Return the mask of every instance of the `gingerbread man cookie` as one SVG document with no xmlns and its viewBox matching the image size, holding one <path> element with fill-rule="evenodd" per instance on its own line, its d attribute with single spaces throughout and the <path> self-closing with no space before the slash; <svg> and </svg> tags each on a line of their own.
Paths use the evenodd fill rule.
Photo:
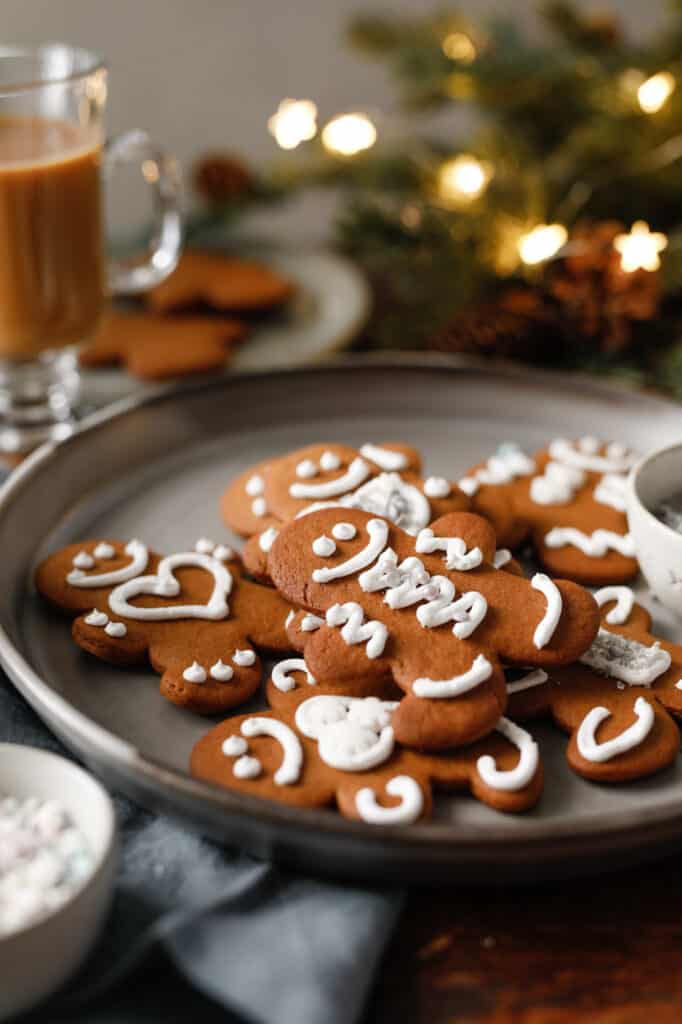
<svg viewBox="0 0 682 1024">
<path fill-rule="evenodd" d="M 399 443 L 365 444 L 359 449 L 340 444 L 328 443 L 312 445 L 252 467 L 232 482 L 222 498 L 222 512 L 226 523 L 237 532 L 252 539 L 246 546 L 244 557 L 248 570 L 258 577 L 267 577 L 267 556 L 280 526 L 311 509 L 330 506 L 357 508 L 388 518 L 412 534 L 446 513 L 467 509 L 470 501 L 456 486 L 444 478 L 433 476 L 421 480 L 421 457 L 414 448 Z"/>
<path fill-rule="evenodd" d="M 256 648 L 280 652 L 290 649 L 284 624 L 291 608 L 274 590 L 243 579 L 238 561 L 231 549 L 202 538 L 193 550 L 161 557 L 137 539 L 126 543 L 97 539 L 70 545 L 47 558 L 35 571 L 38 592 L 59 609 L 75 617 L 72 629 L 75 642 L 84 650 L 109 663 L 124 666 L 149 662 L 161 676 L 160 692 L 173 703 L 200 713 L 224 712 L 244 702 L 257 690 L 261 679 L 261 664 Z"/>
<path fill-rule="evenodd" d="M 625 586 L 608 586 L 594 595 L 602 608 L 602 626 L 594 643 L 576 664 L 544 673 L 532 673 L 508 685 L 510 714 L 523 720 L 550 713 L 558 726 L 571 735 L 566 755 L 570 765 L 580 775 L 599 782 L 621 782 L 649 775 L 669 765 L 677 755 L 680 743 L 679 731 L 671 715 L 682 718 L 682 646 L 659 640 L 650 633 L 651 619 L 647 611 L 635 602 L 633 592 Z"/>
<path fill-rule="evenodd" d="M 412 536 L 388 521 L 354 509 L 325 509 L 307 514 L 282 528 L 270 551 L 269 566 L 274 583 L 285 598 L 303 609 L 289 622 L 289 637 L 302 650 L 312 676 L 342 692 L 348 680 L 365 678 L 379 684 L 390 678 L 406 693 L 394 715 L 395 736 L 406 746 L 434 750 L 470 743 L 490 732 L 506 708 L 506 688 L 501 663 L 541 666 L 567 665 L 589 648 L 598 630 L 599 612 L 593 597 L 578 585 L 537 574 L 531 581 L 494 567 L 495 532 L 487 521 L 467 513 L 453 513 Z"/>
<path fill-rule="evenodd" d="M 625 511 L 625 480 L 635 456 L 619 443 L 604 444 L 591 437 L 584 437 L 574 443 L 559 438 L 531 458 L 513 444 L 502 445 L 488 461 L 473 468 L 458 484 L 472 499 L 472 510 L 490 519 L 497 531 L 500 543 L 514 549 L 529 540 L 541 564 L 551 573 L 586 584 L 622 583 L 634 577 L 638 570 L 633 540 L 628 532 Z"/>
<path fill-rule="evenodd" d="M 433 788 L 470 791 L 476 798 L 499 810 L 522 811 L 533 805 L 541 796 L 543 775 L 538 748 L 529 733 L 502 717 L 491 735 L 466 748 L 440 753 L 421 753 L 398 746 L 392 723 L 398 703 L 371 696 L 362 697 L 341 695 L 312 684 L 305 665 L 279 674 L 304 677 L 301 684 L 283 690 L 272 685 L 272 711 L 230 718 L 216 726 L 193 747 L 190 765 L 193 776 L 253 795 L 299 807 L 320 807 L 335 804 L 343 815 L 373 825 L 404 826 L 431 815 Z"/>
<path fill-rule="evenodd" d="M 217 251 L 184 250 L 176 270 L 146 294 L 147 305 L 155 313 L 166 314 L 204 304 L 218 311 L 241 312 L 265 312 L 281 306 L 289 300 L 295 291 L 291 282 L 262 264 L 230 258 Z"/>
</svg>

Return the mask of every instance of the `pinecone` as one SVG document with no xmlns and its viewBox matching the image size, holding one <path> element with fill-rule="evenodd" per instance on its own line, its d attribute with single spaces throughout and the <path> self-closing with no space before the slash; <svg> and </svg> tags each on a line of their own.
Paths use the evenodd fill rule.
<svg viewBox="0 0 682 1024">
<path fill-rule="evenodd" d="M 560 307 L 560 316 L 567 329 L 582 337 L 606 353 L 621 351 L 630 345 L 633 335 L 633 322 L 652 319 L 658 311 L 660 300 L 660 283 L 658 273 L 642 270 L 628 272 L 622 271 L 620 255 L 613 247 L 614 237 L 625 230 L 623 224 L 613 221 L 578 224 L 571 234 L 566 256 L 548 267 L 544 286 Z"/>
<path fill-rule="evenodd" d="M 540 358 L 547 359 L 547 346 L 558 340 L 559 330 L 552 304 L 546 302 L 541 294 L 529 288 L 513 288 L 504 292 L 496 299 L 459 314 L 429 342 L 429 348 L 445 352 L 470 354 L 485 357 L 515 359 L 532 362 Z"/>
<path fill-rule="evenodd" d="M 251 171 L 243 162 L 227 153 L 208 153 L 195 164 L 193 172 L 193 184 L 197 193 L 209 203 L 217 205 L 228 203 L 240 198 L 253 189 L 254 181 Z"/>
</svg>

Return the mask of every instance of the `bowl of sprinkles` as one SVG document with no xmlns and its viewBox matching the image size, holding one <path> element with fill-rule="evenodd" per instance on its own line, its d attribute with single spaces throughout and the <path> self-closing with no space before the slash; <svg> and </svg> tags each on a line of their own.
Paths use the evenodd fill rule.
<svg viewBox="0 0 682 1024">
<path fill-rule="evenodd" d="M 117 851 L 115 811 L 107 793 L 93 777 L 69 760 L 47 751 L 14 744 L 0 744 L 0 963 L 3 967 L 0 988 L 0 1022 L 30 1007 L 56 990 L 80 965 L 95 942 L 112 898 Z"/>
</svg>

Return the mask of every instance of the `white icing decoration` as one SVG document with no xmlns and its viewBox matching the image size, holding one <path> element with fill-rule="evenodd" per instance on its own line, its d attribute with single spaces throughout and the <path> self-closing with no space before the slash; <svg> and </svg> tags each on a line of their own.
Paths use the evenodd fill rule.
<svg viewBox="0 0 682 1024">
<path fill-rule="evenodd" d="M 336 471 L 341 465 L 341 459 L 336 453 L 329 451 L 325 451 L 320 458 L 320 466 L 323 471 Z"/>
<path fill-rule="evenodd" d="M 608 613 L 605 620 L 609 625 L 621 625 L 627 622 L 634 605 L 634 594 L 630 587 L 622 586 L 606 586 L 596 591 L 593 596 L 600 608 L 612 601 L 616 602 L 615 606 Z"/>
<path fill-rule="evenodd" d="M 459 571 L 468 571 L 477 567 L 483 562 L 483 556 L 479 546 L 468 551 L 465 541 L 458 537 L 436 537 L 432 529 L 426 528 L 421 530 L 417 537 L 415 546 L 418 553 L 432 553 L 439 550 L 445 551 L 445 562 L 447 568 Z"/>
<path fill-rule="evenodd" d="M 377 620 L 372 620 L 365 622 L 365 614 L 361 606 L 355 602 L 347 602 L 343 604 L 335 604 L 326 611 L 326 624 L 331 627 L 342 626 L 341 636 L 349 646 L 366 642 L 366 654 L 369 659 L 374 659 L 382 655 L 388 638 L 388 631 L 385 625 Z"/>
<path fill-rule="evenodd" d="M 211 554 L 215 547 L 215 543 L 211 539 L 203 537 L 197 540 L 194 550 L 199 553 L 207 554 Z"/>
<path fill-rule="evenodd" d="M 599 444 L 586 451 L 583 446 L 580 450 L 564 439 L 556 439 L 549 445 L 549 453 L 552 459 L 570 466 L 589 471 L 604 473 L 626 473 L 634 462 L 634 456 L 621 446 L 609 446 L 606 456 L 597 455 Z"/>
<path fill-rule="evenodd" d="M 365 548 L 358 552 L 346 561 L 332 568 L 320 568 L 313 571 L 312 577 L 315 582 L 326 583 L 338 578 L 345 577 L 366 568 L 375 560 L 385 547 L 388 539 L 389 528 L 387 523 L 383 520 L 377 519 L 372 519 L 367 522 L 367 530 L 369 541 Z"/>
<path fill-rule="evenodd" d="M 183 671 L 183 678 L 190 683 L 202 683 L 206 681 L 207 677 L 205 669 L 195 660 L 192 664 Z"/>
<path fill-rule="evenodd" d="M 241 667 L 245 667 L 254 665 L 256 658 L 256 654 L 252 649 L 235 650 L 232 660 L 235 664 Z"/>
<path fill-rule="evenodd" d="M 109 621 L 109 619 L 107 615 L 97 609 L 93 609 L 84 619 L 84 622 L 89 625 L 97 627 L 105 627 Z"/>
<path fill-rule="evenodd" d="M 259 546 L 262 551 L 266 553 L 270 551 L 279 533 L 278 529 L 271 527 L 259 535 Z"/>
<path fill-rule="evenodd" d="M 318 467 L 314 461 L 310 459 L 303 459 L 296 467 L 296 476 L 302 479 L 307 479 L 316 476 L 319 471 Z"/>
<path fill-rule="evenodd" d="M 352 523 L 341 522 L 334 525 L 332 532 L 333 536 L 338 540 L 353 540 L 357 534 L 357 529 Z"/>
<path fill-rule="evenodd" d="M 424 493 L 430 498 L 444 498 L 449 496 L 451 492 L 451 484 L 446 478 L 438 476 L 431 476 L 426 479 L 423 486 Z"/>
<path fill-rule="evenodd" d="M 224 740 L 222 746 L 222 753 L 229 757 L 237 757 L 245 754 L 248 750 L 248 745 L 245 739 L 237 735 L 233 735 Z"/>
<path fill-rule="evenodd" d="M 113 638 L 123 638 L 127 633 L 127 628 L 125 624 L 120 622 L 109 622 L 105 627 L 105 633 Z"/>
<path fill-rule="evenodd" d="M 404 469 L 408 466 L 408 459 L 405 454 L 368 443 L 363 445 L 360 450 L 361 455 L 375 463 L 381 469 L 385 471 L 392 471 Z"/>
<path fill-rule="evenodd" d="M 506 687 L 508 696 L 544 684 L 548 679 L 548 675 L 543 669 L 535 669 L 525 675 L 521 678 L 512 682 L 508 683 Z"/>
<path fill-rule="evenodd" d="M 682 690 L 682 679 L 680 680 L 678 680 L 675 684 L 675 688 Z"/>
<path fill-rule="evenodd" d="M 233 677 L 234 673 L 232 667 L 226 664 L 220 659 L 210 667 L 209 674 L 212 679 L 221 682 L 227 682 Z"/>
<path fill-rule="evenodd" d="M 242 722 L 241 729 L 242 734 L 248 738 L 265 735 L 273 738 L 279 743 L 283 751 L 282 761 L 274 776 L 274 781 L 277 786 L 292 785 L 299 780 L 303 761 L 303 752 L 301 744 L 298 738 L 291 728 L 279 720 L 262 717 L 252 717 Z"/>
<path fill-rule="evenodd" d="M 425 628 L 437 627 L 449 621 L 454 621 L 453 634 L 460 639 L 467 639 L 483 621 L 487 611 L 487 601 L 483 595 L 475 591 L 466 592 L 457 601 L 453 601 L 456 591 L 454 584 L 447 577 L 435 576 L 431 581 L 439 587 L 438 597 L 419 607 L 416 614 L 419 622 Z"/>
<path fill-rule="evenodd" d="M 67 577 L 67 583 L 78 587 L 93 588 L 113 586 L 131 580 L 144 571 L 148 563 L 148 549 L 141 541 L 133 539 L 126 545 L 125 551 L 131 558 L 130 564 L 120 569 L 105 573 L 85 575 L 79 570 L 69 573 Z"/>
<path fill-rule="evenodd" d="M 323 508 L 335 507 L 342 508 L 356 508 L 388 519 L 409 533 L 414 535 L 423 527 L 427 525 L 431 518 L 431 508 L 428 500 L 418 488 L 404 481 L 398 473 L 382 473 L 365 483 L 355 491 L 343 496 L 335 501 L 317 502 L 307 506 L 297 514 L 296 519 Z"/>
<path fill-rule="evenodd" d="M 543 475 L 534 477 L 530 482 L 530 499 L 537 504 L 548 505 L 567 504 L 574 500 L 577 490 L 584 485 L 586 478 L 584 472 L 580 469 L 557 462 L 550 461 L 546 464 Z"/>
<path fill-rule="evenodd" d="M 100 542 L 95 548 L 93 552 L 95 558 L 103 560 L 110 559 L 115 556 L 115 548 L 107 542 Z"/>
<path fill-rule="evenodd" d="M 591 534 L 587 534 L 577 529 L 570 527 L 554 527 L 545 537 L 544 542 L 548 548 L 558 548 L 566 546 L 574 546 L 590 557 L 605 557 L 610 549 L 616 551 L 625 557 L 634 558 L 636 553 L 633 539 L 629 533 L 623 535 L 604 529 L 597 529 Z"/>
<path fill-rule="evenodd" d="M 234 552 L 231 546 L 219 544 L 214 549 L 212 553 L 214 558 L 220 561 L 225 561 L 234 557 Z"/>
<path fill-rule="evenodd" d="M 591 647 L 578 659 L 596 671 L 633 686 L 648 686 L 669 668 L 672 660 L 670 654 L 656 642 L 653 646 L 648 647 L 630 638 L 600 628 L 597 636 Z"/>
<path fill-rule="evenodd" d="M 638 746 L 645 740 L 653 727 L 655 720 L 655 715 L 651 704 L 641 696 L 634 702 L 635 722 L 613 739 L 600 743 L 596 740 L 596 733 L 600 724 L 611 716 L 607 708 L 600 706 L 592 708 L 584 718 L 577 732 L 577 748 L 582 757 L 593 763 L 602 763 Z"/>
<path fill-rule="evenodd" d="M 609 506 L 620 512 L 625 512 L 626 506 L 626 489 L 627 477 L 619 474 L 608 473 L 603 476 L 594 489 L 593 496 L 596 502 Z"/>
<path fill-rule="evenodd" d="M 493 565 L 495 569 L 500 569 L 511 561 L 512 557 L 511 550 L 504 548 L 500 549 L 497 549 L 493 558 Z"/>
<path fill-rule="evenodd" d="M 307 613 L 300 622 L 300 628 L 302 632 L 310 632 L 315 631 L 323 625 L 325 620 L 311 613 Z"/>
<path fill-rule="evenodd" d="M 324 535 L 322 535 L 314 540 L 312 544 L 313 553 L 320 557 L 331 557 L 336 551 L 336 544 L 332 539 Z"/>
<path fill-rule="evenodd" d="M 386 785 L 386 791 L 390 796 L 399 797 L 402 803 L 388 808 L 378 804 L 375 793 L 370 787 L 364 787 L 357 791 L 355 800 L 356 808 L 362 821 L 374 825 L 406 825 L 417 821 L 422 811 L 424 802 L 422 790 L 415 780 L 405 775 L 398 775 L 390 779 Z"/>
<path fill-rule="evenodd" d="M 358 457 L 350 465 L 345 473 L 334 480 L 315 484 L 308 484 L 296 482 L 289 487 L 289 495 L 294 498 L 326 499 L 337 497 L 357 487 L 365 481 L 370 474 L 370 468 L 364 460 Z"/>
<path fill-rule="evenodd" d="M 258 758 L 247 756 L 242 756 L 233 764 L 233 773 L 237 778 L 244 779 L 252 779 L 257 777 L 261 774 L 262 766 Z"/>
<path fill-rule="evenodd" d="M 592 436 L 584 436 L 578 440 L 578 448 L 583 452 L 591 455 L 597 453 L 601 444 L 598 439 Z"/>
<path fill-rule="evenodd" d="M 292 658 L 283 660 L 278 663 L 273 667 L 271 677 L 274 686 L 282 692 L 288 692 L 296 688 L 297 685 L 295 680 L 289 673 L 293 671 L 299 671 L 305 673 L 307 685 L 316 685 L 316 680 L 308 668 L 303 658 Z"/>
<path fill-rule="evenodd" d="M 536 648 L 542 649 L 550 642 L 560 620 L 563 608 L 561 593 L 556 585 L 546 574 L 536 572 L 531 581 L 532 588 L 540 592 L 545 596 L 547 605 L 545 613 L 535 630 L 533 640 Z"/>
<path fill-rule="evenodd" d="M 253 515 L 259 518 L 264 517 L 267 513 L 267 505 L 263 497 L 257 497 L 252 501 L 251 510 Z"/>
<path fill-rule="evenodd" d="M 382 763 L 390 757 L 394 746 L 394 734 L 389 720 L 398 703 L 381 701 L 376 698 L 351 698 L 343 696 L 324 695 L 311 698 L 301 703 L 297 709 L 295 717 L 296 726 L 302 734 L 317 741 L 319 755 L 326 764 L 341 771 L 366 771 Z"/>
<path fill-rule="evenodd" d="M 72 563 L 74 567 L 81 569 L 87 569 L 92 568 L 95 564 L 94 558 L 85 551 L 80 551 L 73 559 Z"/>
<path fill-rule="evenodd" d="M 485 655 L 479 654 L 474 660 L 470 669 L 463 673 L 444 680 L 435 680 L 428 678 L 417 678 L 412 685 L 412 691 L 418 697 L 436 699 L 458 697 L 476 687 L 489 678 L 494 670 Z"/>
<path fill-rule="evenodd" d="M 537 745 L 530 734 L 508 719 L 501 716 L 495 728 L 520 751 L 520 757 L 516 766 L 509 771 L 498 770 L 494 758 L 489 755 L 482 755 L 477 762 L 477 771 L 483 782 L 491 788 L 503 791 L 518 791 L 530 783 L 537 772 L 539 761 L 539 753 Z"/>
<path fill-rule="evenodd" d="M 472 496 L 476 494 L 480 487 L 479 481 L 474 477 L 463 477 L 458 482 L 458 488 L 464 493 L 469 496 Z"/>
<path fill-rule="evenodd" d="M 232 576 L 226 566 L 210 556 L 194 552 L 187 552 L 167 556 L 160 561 L 156 575 L 140 576 L 117 587 L 110 593 L 108 600 L 111 610 L 117 615 L 143 621 L 162 621 L 186 618 L 217 620 L 225 619 L 229 613 L 228 599 L 232 586 Z M 204 569 L 213 575 L 215 583 L 213 591 L 207 604 L 177 605 L 154 607 L 139 607 L 128 603 L 131 598 L 145 594 L 163 597 L 177 597 L 182 587 L 174 575 L 174 570 L 186 566 Z"/>
<path fill-rule="evenodd" d="M 264 480 L 262 476 L 256 474 L 249 478 L 245 486 L 246 493 L 251 497 L 255 497 L 263 494 L 264 488 Z"/>
<path fill-rule="evenodd" d="M 536 469 L 535 462 L 526 455 L 517 444 L 507 442 L 499 446 L 497 452 L 489 458 L 483 467 L 477 470 L 471 475 L 459 480 L 458 487 L 470 497 L 478 491 L 480 484 L 493 485 L 510 483 L 519 476 L 525 476 L 534 473 Z"/>
<path fill-rule="evenodd" d="M 288 628 L 295 616 L 294 609 L 290 610 L 286 618 L 285 623 L 285 628 Z"/>
</svg>

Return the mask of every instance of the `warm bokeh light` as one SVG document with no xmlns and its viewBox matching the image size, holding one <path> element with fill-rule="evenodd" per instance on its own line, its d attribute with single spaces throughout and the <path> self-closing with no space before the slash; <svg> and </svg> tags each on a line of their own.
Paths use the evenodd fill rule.
<svg viewBox="0 0 682 1024">
<path fill-rule="evenodd" d="M 461 32 L 451 32 L 444 39 L 442 43 L 442 47 L 444 54 L 449 58 L 467 64 L 472 63 L 475 59 L 477 55 L 476 46 L 469 36 Z"/>
<path fill-rule="evenodd" d="M 565 245 L 568 235 L 566 228 L 562 224 L 555 223 L 551 224 L 540 224 L 522 235 L 518 242 L 518 251 L 523 262 L 529 265 L 534 265 L 547 260 L 554 256 Z"/>
<path fill-rule="evenodd" d="M 307 100 L 297 100 L 288 98 L 281 101 L 276 112 L 268 119 L 268 130 L 274 137 L 278 145 L 282 148 L 288 150 L 296 148 L 300 143 L 310 140 L 315 136 L 317 129 L 316 119 L 317 115 L 317 108 L 314 102 Z"/>
<path fill-rule="evenodd" d="M 636 221 L 632 226 L 630 233 L 617 235 L 614 240 L 614 247 L 621 255 L 621 268 L 627 272 L 633 272 L 639 269 L 654 271 L 660 267 L 660 259 L 659 254 L 667 247 L 668 239 L 664 233 L 658 232 L 651 232 L 647 223 L 643 221 Z"/>
<path fill-rule="evenodd" d="M 365 114 L 358 112 L 340 115 L 329 121 L 323 129 L 321 138 L 324 146 L 332 154 L 345 156 L 352 156 L 373 146 L 376 141 L 377 133 L 375 126 L 369 117 Z"/>
<path fill-rule="evenodd" d="M 675 79 L 670 72 L 662 71 L 648 78 L 640 85 L 637 91 L 637 99 L 642 110 L 646 113 L 655 113 L 663 107 L 676 87 Z"/>
<path fill-rule="evenodd" d="M 459 203 L 469 201 L 479 197 L 485 190 L 493 173 L 490 165 L 469 154 L 462 154 L 440 165 L 437 177 L 437 192 L 440 198 L 446 201 Z"/>
</svg>

